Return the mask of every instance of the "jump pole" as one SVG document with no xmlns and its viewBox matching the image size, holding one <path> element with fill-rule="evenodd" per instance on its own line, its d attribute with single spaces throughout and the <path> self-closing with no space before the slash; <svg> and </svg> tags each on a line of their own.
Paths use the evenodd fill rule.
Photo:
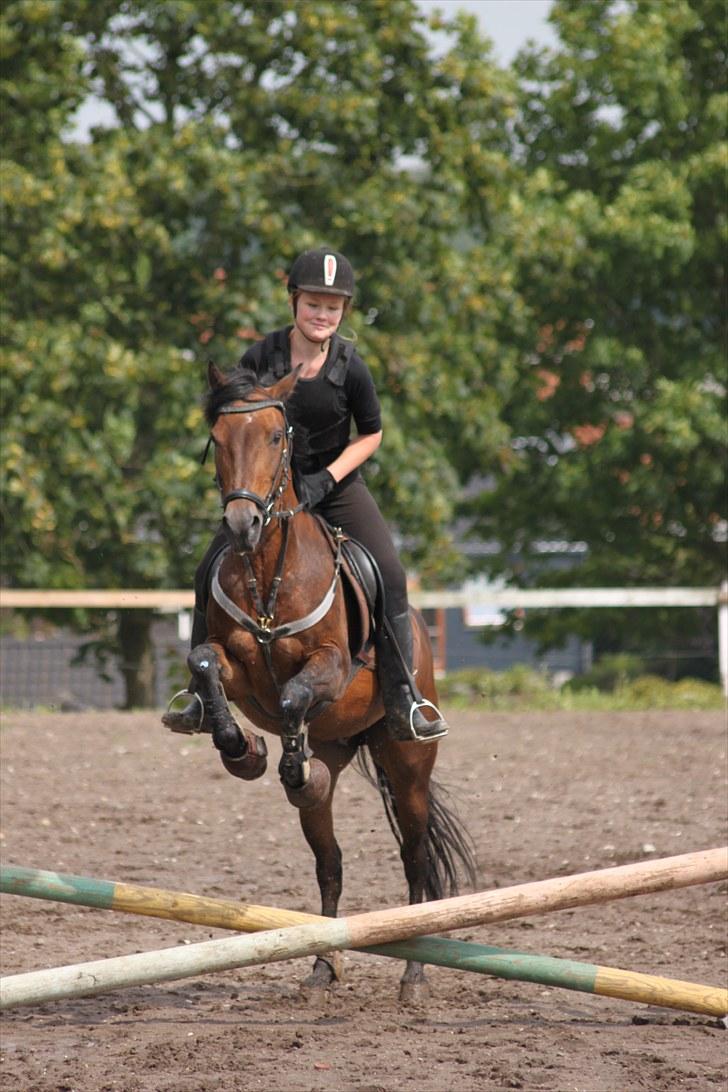
<svg viewBox="0 0 728 1092">
<path fill-rule="evenodd" d="M 226 928 L 262 929 L 277 921 L 312 923 L 274 930 L 252 938 L 238 937 L 8 977 L 0 981 L 0 1008 L 94 994 L 105 990 L 183 978 L 191 975 L 302 956 L 340 948 L 357 947 L 369 952 L 636 1001 L 720 1016 L 728 1012 L 728 990 L 577 962 L 515 953 L 492 947 L 430 937 L 404 943 L 365 944 L 362 938 L 378 939 L 393 927 L 382 919 L 395 917 L 399 936 L 413 936 L 437 917 L 436 928 L 457 928 L 723 879 L 728 875 L 728 848 L 608 869 L 411 907 L 334 920 L 266 907 L 256 907 L 184 894 L 18 868 L 3 869 L 0 891 L 146 914 Z M 446 903 L 449 910 L 447 927 L 440 923 L 440 910 Z M 429 909 L 429 914 L 411 913 Z"/>
</svg>

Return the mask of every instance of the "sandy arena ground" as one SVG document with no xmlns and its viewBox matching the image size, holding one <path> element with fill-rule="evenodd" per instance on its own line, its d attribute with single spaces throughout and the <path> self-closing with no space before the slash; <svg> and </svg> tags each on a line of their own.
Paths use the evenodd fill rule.
<svg viewBox="0 0 728 1092">
<path fill-rule="evenodd" d="M 346 978 L 315 1005 L 298 989 L 311 961 L 300 960 L 13 1010 L 3 1014 L 0 1088 L 22 1092 L 391 1092 L 468 1092 L 502 1089 L 614 1092 L 625 1090 L 725 1089 L 727 1033 L 712 1019 L 559 989 L 430 967 L 431 1000 L 425 1008 L 403 1009 L 397 1000 L 401 964 L 381 957 L 346 953 Z M 261 781 L 246 784 L 225 773 L 208 738 L 171 736 L 152 713 L 15 714 L 6 714 L 2 734 L 2 851 L 9 863 L 316 912 L 319 904 L 311 856 L 276 778 L 278 744 L 271 740 L 271 770 Z M 725 721 L 721 713 L 485 714 L 453 713 L 451 735 L 440 747 L 436 774 L 475 840 L 480 890 L 722 845 L 727 834 Z M 725 894 L 724 882 L 563 912 L 452 934 L 463 939 L 704 983 L 726 984 Z M 223 931 L 3 895 L 2 973 L 6 974 L 188 943 L 225 935 Z M 337 830 L 345 861 L 344 915 L 407 901 L 398 854 L 377 793 L 353 770 L 346 771 L 336 795 Z"/>
</svg>

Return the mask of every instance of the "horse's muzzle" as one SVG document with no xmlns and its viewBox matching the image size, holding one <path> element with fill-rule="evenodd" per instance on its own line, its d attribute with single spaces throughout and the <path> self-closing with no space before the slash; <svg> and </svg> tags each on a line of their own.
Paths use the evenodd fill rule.
<svg viewBox="0 0 728 1092">
<path fill-rule="evenodd" d="M 226 508 L 222 523 L 232 550 L 236 553 L 247 553 L 255 550 L 259 542 L 263 526 L 263 516 L 259 509 L 250 502 L 243 500 L 231 501 Z"/>
</svg>

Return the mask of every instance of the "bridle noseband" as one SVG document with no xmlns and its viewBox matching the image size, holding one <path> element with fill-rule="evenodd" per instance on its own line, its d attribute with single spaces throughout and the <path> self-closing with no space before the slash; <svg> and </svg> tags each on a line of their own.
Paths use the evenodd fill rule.
<svg viewBox="0 0 728 1092">
<path fill-rule="evenodd" d="M 223 512 L 231 501 L 238 499 L 249 500 L 257 506 L 263 515 L 263 527 L 267 526 L 272 518 L 288 519 L 302 509 L 302 504 L 293 509 L 274 511 L 274 506 L 285 490 L 290 476 L 291 456 L 291 445 L 293 430 L 287 419 L 284 403 L 277 400 L 263 400 L 239 406 L 223 406 L 218 411 L 218 415 L 248 413 L 268 408 L 276 408 L 282 413 L 284 424 L 284 442 L 278 466 L 273 476 L 273 484 L 265 498 L 249 490 L 241 488 L 231 490 L 220 499 Z"/>
</svg>

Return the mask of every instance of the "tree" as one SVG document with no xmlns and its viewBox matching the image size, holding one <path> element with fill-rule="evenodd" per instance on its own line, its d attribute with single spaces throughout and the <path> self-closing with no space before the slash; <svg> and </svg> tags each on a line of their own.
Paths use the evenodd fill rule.
<svg viewBox="0 0 728 1092">
<path fill-rule="evenodd" d="M 507 174 L 507 123 L 515 105 L 511 80 L 492 63 L 470 20 L 453 23 L 451 48 L 435 61 L 413 0 L 319 0 L 314 5 L 285 0 L 153 0 L 16 0 L 3 8 L 0 25 L 8 65 L 3 89 L 11 136 L 7 153 L 3 274 L 10 334 L 5 352 L 4 580 L 25 586 L 187 586 L 218 506 L 210 475 L 196 464 L 204 439 L 197 404 L 208 354 L 231 366 L 254 337 L 286 320 L 284 269 L 302 248 L 326 240 L 351 256 L 362 283 L 355 332 L 380 387 L 387 421 L 385 448 L 372 474 L 385 509 L 411 543 L 409 555 L 428 578 L 445 576 L 453 557 L 447 532 L 460 476 L 491 456 L 500 437 L 495 392 L 504 384 L 497 344 L 511 303 L 506 261 L 493 237 L 470 233 L 463 221 L 462 171 L 470 166 L 491 181 Z M 151 704 L 148 612 L 118 618 L 112 648 L 127 667 L 127 704 Z M 116 122 L 82 142 L 71 133 L 73 109 L 90 91 L 114 110 Z M 482 215 L 495 215 L 504 202 L 482 188 L 467 195 Z"/>
<path fill-rule="evenodd" d="M 560 37 L 559 47 L 522 54 L 517 64 L 522 96 L 516 136 L 528 177 L 524 191 L 511 198 L 516 287 L 529 311 L 525 340 L 519 330 L 523 367 L 502 408 L 502 419 L 515 440 L 503 446 L 496 486 L 476 502 L 476 533 L 500 539 L 505 551 L 494 565 L 522 583 L 717 585 L 725 569 L 725 331 L 726 9 L 721 0 L 607 0 L 598 4 L 556 0 L 550 18 Z M 552 642 L 569 627 L 608 632 L 604 644 L 648 640 L 655 616 L 608 618 L 602 612 L 539 623 L 543 639 Z M 543 538 L 585 542 L 589 551 L 577 570 L 543 574 L 533 556 L 534 545 Z M 660 631 L 689 632 L 706 624 L 693 613 L 659 619 Z"/>
</svg>

